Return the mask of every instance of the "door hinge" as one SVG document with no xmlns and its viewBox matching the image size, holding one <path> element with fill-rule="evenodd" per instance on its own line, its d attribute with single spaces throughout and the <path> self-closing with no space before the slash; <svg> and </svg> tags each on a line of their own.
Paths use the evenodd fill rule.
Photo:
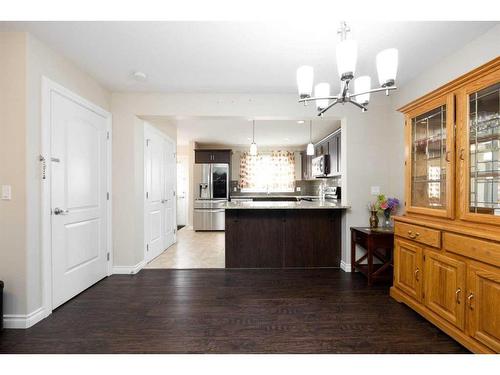
<svg viewBox="0 0 500 375">
<path fill-rule="evenodd" d="M 173 192 L 173 196 L 176 196 L 176 192 L 174 190 Z"/>
<path fill-rule="evenodd" d="M 110 254 L 108 251 L 107 256 L 107 261 L 110 261 Z"/>
<path fill-rule="evenodd" d="M 110 198 L 110 193 L 108 192 L 106 193 L 107 197 L 107 200 L 111 199 Z"/>
<path fill-rule="evenodd" d="M 150 198 L 149 197 L 149 193 L 147 191 L 146 193 L 146 199 Z"/>
<path fill-rule="evenodd" d="M 110 138 L 110 133 L 111 132 L 107 131 L 107 140 L 111 139 Z"/>
<path fill-rule="evenodd" d="M 146 250 L 149 251 L 149 244 L 146 245 Z"/>
<path fill-rule="evenodd" d="M 150 139 L 146 139 L 146 147 L 150 147 L 149 146 Z"/>
</svg>

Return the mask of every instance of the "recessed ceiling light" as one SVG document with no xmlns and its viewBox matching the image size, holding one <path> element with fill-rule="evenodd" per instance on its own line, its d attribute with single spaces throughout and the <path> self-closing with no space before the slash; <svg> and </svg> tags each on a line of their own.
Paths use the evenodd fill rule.
<svg viewBox="0 0 500 375">
<path fill-rule="evenodd" d="M 299 124 L 303 124 L 306 122 L 304 120 L 300 120 L 296 122 Z"/>
<path fill-rule="evenodd" d="M 291 139 L 287 138 L 284 138 L 285 141 L 289 141 Z"/>
<path fill-rule="evenodd" d="M 131 75 L 131 76 L 134 80 L 142 82 L 147 80 L 147 76 L 144 72 L 140 71 L 134 71 Z"/>
</svg>

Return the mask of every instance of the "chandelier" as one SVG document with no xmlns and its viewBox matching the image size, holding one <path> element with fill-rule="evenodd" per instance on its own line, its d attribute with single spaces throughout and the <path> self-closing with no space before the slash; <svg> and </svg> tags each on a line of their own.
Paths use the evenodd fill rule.
<svg viewBox="0 0 500 375">
<path fill-rule="evenodd" d="M 389 48 L 378 53 L 376 57 L 376 62 L 380 87 L 371 89 L 371 78 L 366 75 L 354 79 L 357 57 L 357 41 L 347 38 L 350 29 L 345 22 L 341 22 L 340 28 L 337 33 L 340 35 L 340 42 L 337 47 L 336 53 L 338 73 L 341 81 L 340 93 L 335 96 L 330 96 L 330 87 L 329 83 L 322 82 L 317 84 L 314 88 L 314 95 L 312 97 L 314 72 L 312 66 L 302 66 L 297 69 L 297 82 L 299 94 L 299 103 L 306 105 L 311 101 L 315 101 L 316 107 L 318 111 L 318 116 L 322 116 L 324 113 L 337 104 L 341 104 L 350 103 L 360 108 L 363 112 L 367 111 L 367 106 L 369 102 L 371 93 L 381 92 L 385 91 L 387 96 L 391 90 L 398 89 L 395 85 L 398 63 L 398 50 L 394 48 Z M 350 91 L 351 82 L 353 82 L 353 92 Z"/>
</svg>

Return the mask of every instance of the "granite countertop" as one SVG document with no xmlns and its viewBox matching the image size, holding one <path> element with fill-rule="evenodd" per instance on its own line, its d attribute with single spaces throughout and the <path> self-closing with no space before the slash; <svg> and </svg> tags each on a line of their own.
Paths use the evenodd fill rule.
<svg viewBox="0 0 500 375">
<path fill-rule="evenodd" d="M 230 198 L 233 199 L 240 199 L 269 198 L 273 199 L 286 198 L 296 198 L 301 199 L 299 198 L 314 199 L 319 199 L 319 195 L 298 195 L 274 194 L 270 194 L 268 195 L 264 193 L 263 194 L 259 194 L 237 195 L 231 195 Z"/>
<path fill-rule="evenodd" d="M 289 201 L 261 201 L 255 202 L 251 201 L 241 202 L 227 202 L 224 207 L 226 209 L 347 209 L 351 207 L 349 206 L 343 205 L 339 202 L 331 200 L 319 201 L 312 201 L 314 202 L 306 201 L 291 202 Z"/>
</svg>

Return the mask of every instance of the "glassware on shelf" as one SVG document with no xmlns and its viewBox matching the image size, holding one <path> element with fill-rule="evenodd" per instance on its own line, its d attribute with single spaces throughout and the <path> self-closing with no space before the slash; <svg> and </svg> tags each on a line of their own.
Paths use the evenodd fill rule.
<svg viewBox="0 0 500 375">
<path fill-rule="evenodd" d="M 469 160 L 470 174 L 470 193 L 469 212 L 500 216 L 500 82 L 484 89 L 469 95 L 469 138 L 470 156 Z"/>
<path fill-rule="evenodd" d="M 411 198 L 413 207 L 419 207 L 441 209 L 446 208 L 446 162 L 445 158 L 446 154 L 446 106 L 443 105 L 419 116 L 412 118 L 411 122 L 412 152 L 411 161 L 412 159 L 411 172 L 412 194 Z"/>
</svg>

